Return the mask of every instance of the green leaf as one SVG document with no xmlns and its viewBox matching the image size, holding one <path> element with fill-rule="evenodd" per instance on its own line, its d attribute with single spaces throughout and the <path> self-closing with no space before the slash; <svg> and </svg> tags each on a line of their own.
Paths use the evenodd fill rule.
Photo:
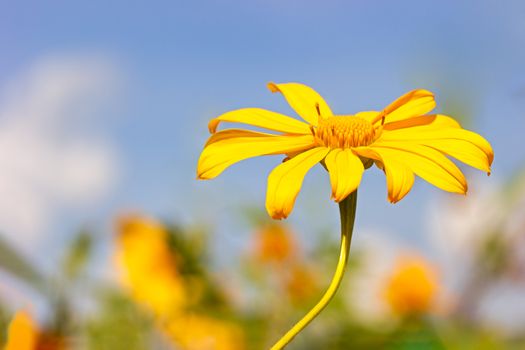
<svg viewBox="0 0 525 350">
<path fill-rule="evenodd" d="M 91 234 L 85 231 L 81 231 L 74 239 L 71 243 L 69 247 L 63 262 L 63 270 L 66 277 L 71 280 L 76 279 L 81 273 L 85 267 L 88 261 L 92 251 L 93 245 L 93 238 Z"/>
<path fill-rule="evenodd" d="M 153 347 L 149 346 L 152 341 L 153 321 L 150 316 L 143 312 L 143 310 L 119 291 L 109 289 L 100 292 L 99 298 L 99 312 L 86 325 L 87 349 L 100 350 L 145 350 Z"/>
<path fill-rule="evenodd" d="M 0 268 L 4 269 L 7 272 L 24 281 L 38 290 L 42 290 L 45 285 L 45 280 L 40 272 L 18 252 L 12 247 L 0 236 Z"/>
</svg>

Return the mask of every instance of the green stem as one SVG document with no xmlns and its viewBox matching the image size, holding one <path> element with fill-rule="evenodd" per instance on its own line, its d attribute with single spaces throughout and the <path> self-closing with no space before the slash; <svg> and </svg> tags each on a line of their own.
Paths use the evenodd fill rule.
<svg viewBox="0 0 525 350">
<path fill-rule="evenodd" d="M 328 304 L 335 294 L 342 280 L 347 263 L 351 241 L 355 218 L 357 198 L 357 190 L 339 203 L 341 226 L 341 240 L 339 260 L 332 280 L 328 288 L 325 293 L 317 304 L 279 340 L 272 346 L 271 350 L 278 350 L 282 349 L 293 340 L 293 338 L 305 328 Z"/>
</svg>

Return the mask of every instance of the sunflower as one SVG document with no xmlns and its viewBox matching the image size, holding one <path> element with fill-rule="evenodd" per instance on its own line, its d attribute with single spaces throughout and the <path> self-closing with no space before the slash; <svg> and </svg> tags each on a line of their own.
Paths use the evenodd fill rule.
<svg viewBox="0 0 525 350">
<path fill-rule="evenodd" d="M 285 219 L 291 212 L 306 173 L 317 163 L 321 163 L 329 172 L 332 191 L 331 198 L 337 202 L 341 202 L 358 188 L 364 171 L 373 164 L 385 172 L 389 201 L 395 203 L 402 199 L 411 189 L 416 175 L 445 191 L 463 194 L 467 192 L 467 182 L 462 172 L 448 157 L 452 157 L 466 164 L 490 174 L 490 166 L 493 160 L 493 151 L 489 143 L 480 135 L 464 129 L 451 117 L 438 114 L 429 114 L 436 106 L 434 96 L 431 92 L 421 89 L 411 91 L 400 97 L 381 111 L 367 111 L 349 115 L 335 115 L 321 96 L 310 87 L 297 83 L 267 84 L 271 92 L 281 92 L 295 111 L 305 122 L 281 114 L 258 108 L 244 108 L 228 112 L 210 121 L 208 126 L 211 134 L 198 161 L 197 179 L 213 179 L 232 164 L 248 158 L 265 155 L 286 155 L 285 161 L 274 169 L 268 177 L 266 207 L 270 216 L 275 219 Z M 241 129 L 216 130 L 221 122 L 239 123 L 269 130 L 273 133 Z"/>
</svg>

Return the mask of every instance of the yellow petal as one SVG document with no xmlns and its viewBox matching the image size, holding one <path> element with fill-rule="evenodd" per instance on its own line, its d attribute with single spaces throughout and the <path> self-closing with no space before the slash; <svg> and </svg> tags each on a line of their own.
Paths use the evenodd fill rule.
<svg viewBox="0 0 525 350">
<path fill-rule="evenodd" d="M 391 203 L 395 203 L 399 201 L 406 196 L 411 189 L 413 185 L 415 179 L 414 174 L 408 167 L 394 160 L 386 161 L 385 172 L 386 172 L 388 195 L 388 199 Z"/>
<path fill-rule="evenodd" d="M 412 188 L 414 181 L 414 174 L 409 167 L 397 161 L 392 157 L 386 153 L 380 154 L 370 148 L 364 147 L 356 150 L 361 156 L 379 161 L 381 164 L 386 176 L 388 195 L 388 199 L 391 203 L 395 203 L 401 200 Z"/>
<path fill-rule="evenodd" d="M 423 116 L 415 117 L 394 122 L 389 122 L 384 124 L 383 129 L 388 131 L 407 128 L 418 127 L 417 131 L 418 130 L 434 129 L 443 128 L 461 128 L 460 124 L 452 118 L 444 115 L 427 115 Z"/>
<path fill-rule="evenodd" d="M 421 116 L 429 112 L 435 108 L 435 104 L 434 95 L 429 91 L 421 89 L 411 91 L 400 97 L 393 102 L 384 109 L 380 116 L 385 116 L 385 123 L 389 123 L 411 118 Z M 373 122 L 377 122 L 382 119 L 378 116 Z"/>
<path fill-rule="evenodd" d="M 287 217 L 292 210 L 296 198 L 300 190 L 305 175 L 312 167 L 323 159 L 329 153 L 329 148 L 323 147 L 316 147 L 316 148 L 306 151 L 283 163 L 276 167 L 269 175 L 268 180 L 266 203 L 266 208 L 270 216 L 275 219 L 282 219 Z"/>
<path fill-rule="evenodd" d="M 490 167 L 488 157 L 482 150 L 466 140 L 452 139 L 445 140 L 441 139 L 429 139 L 431 140 L 417 141 L 410 141 L 414 143 L 431 147 L 449 156 L 453 157 L 466 164 L 483 171 L 490 173 Z"/>
<path fill-rule="evenodd" d="M 490 143 L 478 134 L 464 129 L 456 128 L 438 128 L 434 129 L 430 128 L 426 129 L 421 129 L 421 127 L 415 127 L 413 128 L 401 129 L 383 133 L 381 136 L 380 140 L 389 141 L 416 141 L 419 143 L 425 144 L 429 143 L 429 140 L 461 140 L 470 143 L 478 148 L 486 155 L 489 168 L 492 163 L 494 154 Z M 441 143 L 442 146 L 445 143 Z"/>
<path fill-rule="evenodd" d="M 308 149 L 314 147 L 314 139 L 312 135 L 290 135 L 280 136 L 244 130 L 225 130 L 212 135 L 200 156 L 197 169 L 197 177 L 200 179 L 210 179 L 216 177 L 231 165 L 242 160 L 256 156 L 276 154 L 284 154 Z"/>
<path fill-rule="evenodd" d="M 26 311 L 20 311 L 15 314 L 8 328 L 7 341 L 4 350 L 35 350 L 37 347 L 39 332 L 37 327 L 32 319 Z"/>
<path fill-rule="evenodd" d="M 215 143 L 219 141 L 232 140 L 231 142 L 235 142 L 235 139 L 247 137 L 266 137 L 277 136 L 268 133 L 256 132 L 256 131 L 241 129 L 226 129 L 213 134 L 209 137 L 205 145 L 206 146 Z"/>
<path fill-rule="evenodd" d="M 397 142 L 387 146 L 375 143 L 369 147 L 375 151 L 382 157 L 389 157 L 410 168 L 414 173 L 435 186 L 446 191 L 464 194 L 467 190 L 467 183 L 465 177 L 457 166 L 440 152 L 428 147 L 420 145 L 408 143 Z"/>
<path fill-rule="evenodd" d="M 310 126 L 303 122 L 281 114 L 258 108 L 246 108 L 228 112 L 210 121 L 208 125 L 210 133 L 215 133 L 219 123 L 226 122 L 241 123 L 285 133 L 298 134 L 307 134 L 311 133 Z"/>
<path fill-rule="evenodd" d="M 325 157 L 325 163 L 329 172 L 332 189 L 332 197 L 336 202 L 340 202 L 357 189 L 360 183 L 364 171 L 364 167 L 359 157 L 354 154 L 350 149 L 334 149 Z"/>
<path fill-rule="evenodd" d="M 333 115 L 331 109 L 320 95 L 313 89 L 305 85 L 297 83 L 289 83 L 277 84 L 270 82 L 267 87 L 273 92 L 281 92 L 284 96 L 289 104 L 297 113 L 300 116 L 305 120 L 312 125 L 317 126 L 319 116 L 326 118 Z"/>
<path fill-rule="evenodd" d="M 426 140 L 421 143 L 437 150 L 449 156 L 453 157 L 466 164 L 473 167 L 486 172 L 490 174 L 491 170 L 490 167 L 489 158 L 487 154 L 473 144 L 467 141 L 458 139 L 453 139 L 445 140 L 439 139 L 437 140 Z"/>
</svg>

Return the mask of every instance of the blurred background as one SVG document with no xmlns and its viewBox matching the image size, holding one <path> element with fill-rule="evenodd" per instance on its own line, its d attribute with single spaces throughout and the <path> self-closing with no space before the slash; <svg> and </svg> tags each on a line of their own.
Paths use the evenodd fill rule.
<svg viewBox="0 0 525 350">
<path fill-rule="evenodd" d="M 491 176 L 463 167 L 470 184 L 467 197 L 444 193 L 419 179 L 406 199 L 393 206 L 387 202 L 384 175 L 376 169 L 368 170 L 361 187 L 349 269 L 335 301 L 290 345 L 289 349 L 525 349 L 525 147 L 521 146 L 525 129 L 525 3 L 521 1 L 274 1 L 134 1 L 47 2 L 23 1 L 0 3 L 0 347 L 9 340 L 11 349 L 266 349 L 316 301 L 330 281 L 339 251 L 338 206 L 329 200 L 329 180 L 321 166 L 309 172 L 291 218 L 280 223 L 268 220 L 264 207 L 266 177 L 281 157 L 266 157 L 240 162 L 213 181 L 196 181 L 196 161 L 208 136 L 207 121 L 223 112 L 242 107 L 258 107 L 295 115 L 281 96 L 270 94 L 265 83 L 295 81 L 310 85 L 323 95 L 336 114 L 381 108 L 408 90 L 423 87 L 436 93 L 439 112 L 456 117 L 464 127 L 480 133 L 491 142 L 496 154 Z"/>
</svg>

